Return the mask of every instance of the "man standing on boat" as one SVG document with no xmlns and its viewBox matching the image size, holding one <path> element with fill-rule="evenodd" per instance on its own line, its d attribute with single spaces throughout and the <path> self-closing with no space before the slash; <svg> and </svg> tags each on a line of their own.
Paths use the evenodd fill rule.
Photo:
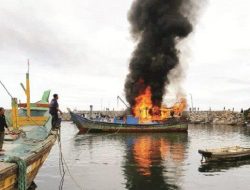
<svg viewBox="0 0 250 190">
<path fill-rule="evenodd" d="M 59 116 L 58 117 L 58 113 L 59 111 L 61 115 L 62 113 L 62 112 L 59 108 L 59 106 L 58 101 L 57 101 L 59 97 L 58 98 L 58 94 L 54 94 L 53 97 L 53 98 L 50 103 L 49 110 L 49 112 L 52 116 L 52 130 L 53 130 L 59 127 L 60 123 Z"/>
<path fill-rule="evenodd" d="M 5 132 L 5 127 L 7 130 L 8 131 L 9 131 L 8 126 L 6 122 L 5 115 L 4 116 L 5 111 L 4 108 L 0 107 L 0 151 L 5 151 L 2 149 L 3 145 Z"/>
</svg>

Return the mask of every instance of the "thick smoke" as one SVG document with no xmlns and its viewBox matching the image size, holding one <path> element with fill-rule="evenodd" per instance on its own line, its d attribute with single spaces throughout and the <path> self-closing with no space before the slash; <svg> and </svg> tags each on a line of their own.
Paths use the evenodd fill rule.
<svg viewBox="0 0 250 190">
<path fill-rule="evenodd" d="M 130 105 L 133 107 L 135 103 L 135 97 L 144 92 L 145 88 L 150 85 L 152 93 L 152 101 L 155 106 L 159 106 L 161 105 L 166 85 L 169 84 L 169 78 L 170 71 L 176 67 L 179 63 L 179 53 L 180 53 L 176 47 L 177 43 L 182 39 L 186 37 L 191 33 L 193 28 L 190 19 L 195 15 L 193 12 L 196 7 L 192 2 L 192 0 L 136 0 L 132 5 L 128 18 L 131 24 L 131 32 L 134 38 L 138 43 L 130 61 L 129 68 L 130 72 L 127 77 L 125 87 L 126 98 Z"/>
</svg>

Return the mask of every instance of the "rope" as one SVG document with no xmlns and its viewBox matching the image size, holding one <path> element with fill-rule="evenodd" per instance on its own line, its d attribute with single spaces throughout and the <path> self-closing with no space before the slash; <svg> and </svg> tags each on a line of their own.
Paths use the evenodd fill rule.
<svg viewBox="0 0 250 190">
<path fill-rule="evenodd" d="M 59 172 L 60 170 L 61 180 L 59 186 L 59 190 L 62 190 L 63 189 L 65 173 L 66 173 L 65 170 L 65 166 L 66 168 L 66 169 L 68 173 L 72 180 L 75 184 L 80 190 L 83 190 L 83 188 L 79 185 L 77 181 L 73 176 L 71 173 L 69 168 L 65 160 L 62 152 L 61 135 L 61 130 L 59 127 L 58 134 L 58 138 L 59 154 Z"/>
<path fill-rule="evenodd" d="M 27 116 L 35 125 L 40 126 L 39 122 L 38 124 L 35 120 L 33 120 L 32 116 L 28 116 L 27 114 Z M 45 125 L 49 120 L 49 118 L 43 126 L 44 128 Z M 47 131 L 47 130 L 46 129 L 46 131 Z"/>
<path fill-rule="evenodd" d="M 115 135 L 119 133 L 121 128 L 119 128 L 119 130 L 118 128 L 116 132 L 103 135 L 104 134 L 98 135 L 94 135 L 87 137 L 83 139 L 80 140 L 86 140 L 90 138 L 97 137 L 105 137 Z M 83 134 L 89 134 L 90 133 L 90 129 L 88 129 L 86 133 Z"/>
<path fill-rule="evenodd" d="M 59 169 L 61 177 L 61 180 L 59 186 L 59 190 L 62 190 L 63 188 L 65 173 L 65 171 L 63 159 L 62 149 L 61 140 L 61 130 L 59 127 L 58 134 L 58 138 L 59 154 Z"/>
<path fill-rule="evenodd" d="M 83 188 L 77 181 L 72 174 L 63 155 L 62 151 L 61 136 L 61 128 L 59 128 L 58 131 L 58 137 L 59 155 L 59 169 L 61 177 L 61 180 L 59 186 L 59 190 L 62 190 L 63 188 L 64 183 L 64 179 L 66 172 L 67 171 L 70 177 L 76 186 L 79 190 L 83 190 Z M 120 128 L 115 132 L 110 134 L 102 135 L 91 136 L 92 139 L 92 137 L 109 136 L 114 135 L 119 133 L 120 129 Z M 90 132 L 90 128 L 89 130 L 84 134 L 88 134 Z M 86 137 L 88 138 L 82 139 L 85 140 L 91 137 Z M 65 169 L 66 167 L 66 171 Z"/>
<path fill-rule="evenodd" d="M 81 185 L 78 184 L 78 183 L 71 173 L 67 164 L 64 158 L 65 157 L 62 157 L 67 170 L 69 174 L 69 175 L 77 187 L 81 190 L 83 190 L 83 187 L 82 189 Z"/>
<path fill-rule="evenodd" d="M 10 157 L 4 162 L 16 163 L 18 166 L 18 180 L 17 178 L 18 182 L 18 190 L 26 190 L 27 188 L 26 172 L 27 168 L 26 163 L 24 160 L 19 157 L 13 156 L 14 157 Z"/>
<path fill-rule="evenodd" d="M 119 128 L 116 132 L 103 135 L 104 134 L 99 135 L 95 135 L 89 136 L 83 139 L 82 137 L 81 140 L 86 140 L 91 138 L 100 137 L 105 137 L 115 135 L 119 133 L 121 128 Z M 85 134 L 84 132 L 84 135 L 89 133 L 89 129 Z M 80 151 L 77 157 L 79 157 L 81 155 Z"/>
</svg>

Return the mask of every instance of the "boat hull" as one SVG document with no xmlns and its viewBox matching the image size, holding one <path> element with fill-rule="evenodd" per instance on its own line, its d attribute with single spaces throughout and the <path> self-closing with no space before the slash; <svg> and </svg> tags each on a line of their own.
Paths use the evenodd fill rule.
<svg viewBox="0 0 250 190">
<path fill-rule="evenodd" d="M 7 137 L 4 142 L 4 146 L 5 152 L 0 157 L 0 190 L 18 190 L 18 185 L 19 171 L 17 163 L 12 163 L 12 160 L 16 160 L 18 159 L 23 160 L 26 164 L 26 187 L 29 188 L 43 164 L 47 158 L 56 140 L 58 135 L 58 131 L 56 130 L 51 131 L 51 119 L 48 110 L 35 109 L 31 111 L 32 117 L 31 121 L 33 121 L 35 125 L 23 125 L 19 128 L 22 130 L 22 134 L 16 135 L 20 138 Z M 44 123 L 41 125 L 32 119 L 39 117 L 44 117 L 48 119 L 44 122 L 40 121 Z M 21 109 L 19 111 L 19 115 L 24 115 L 25 110 Z M 11 112 L 6 113 L 6 118 L 10 118 Z"/>
<path fill-rule="evenodd" d="M 27 187 L 29 187 L 32 183 L 36 176 L 39 170 L 48 156 L 52 147 L 54 144 L 56 140 L 56 135 L 50 135 L 43 143 L 42 141 L 40 148 L 39 148 L 32 154 L 25 159 L 23 160 L 26 162 L 27 166 L 26 176 L 27 180 Z M 17 177 L 18 172 L 18 168 L 16 164 L 10 163 L 0 163 L 1 170 L 0 171 L 0 189 L 3 190 L 17 190 L 17 181 L 18 175 Z"/>
<path fill-rule="evenodd" d="M 75 123 L 78 128 L 80 132 L 101 132 L 116 133 L 114 132 L 121 133 L 148 133 L 175 132 L 187 132 L 188 128 L 188 124 L 179 122 L 160 124 L 139 124 L 135 125 L 129 124 L 120 124 L 104 122 L 95 121 L 87 119 L 79 115 L 72 112 L 70 112 L 71 118 L 71 120 Z"/>
</svg>

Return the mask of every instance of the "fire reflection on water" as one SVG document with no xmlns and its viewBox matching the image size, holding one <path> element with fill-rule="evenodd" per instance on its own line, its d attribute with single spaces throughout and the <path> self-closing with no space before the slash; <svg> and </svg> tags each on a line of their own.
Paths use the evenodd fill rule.
<svg viewBox="0 0 250 190">
<path fill-rule="evenodd" d="M 136 140 L 133 147 L 133 153 L 135 162 L 137 166 L 137 168 L 140 174 L 144 176 L 150 176 L 151 174 L 151 168 L 153 164 L 158 164 L 154 162 L 159 162 L 159 160 L 163 161 L 167 160 L 171 160 L 176 165 L 184 161 L 184 157 L 185 151 L 184 145 L 177 142 L 171 142 L 164 138 L 156 139 L 154 139 L 149 136 L 145 136 L 137 139 Z"/>
</svg>

